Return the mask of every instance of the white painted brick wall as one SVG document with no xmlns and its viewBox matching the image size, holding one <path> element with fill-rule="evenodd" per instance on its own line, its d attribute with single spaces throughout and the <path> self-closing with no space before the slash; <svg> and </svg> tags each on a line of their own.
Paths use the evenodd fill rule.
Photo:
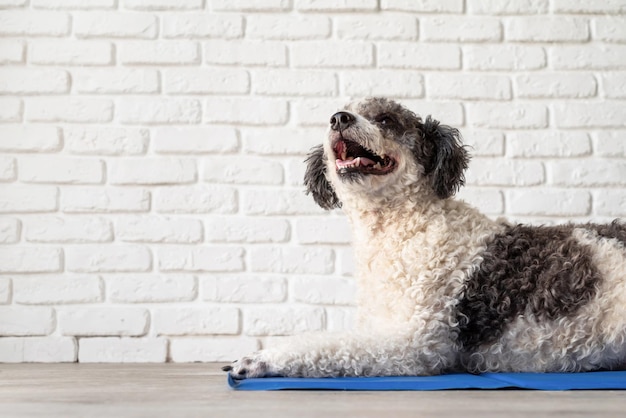
<svg viewBox="0 0 626 418">
<path fill-rule="evenodd" d="M 340 211 L 325 213 L 302 190 L 306 151 L 321 141 L 331 114 L 350 98 L 373 94 L 395 97 L 420 114 L 460 128 L 474 155 L 465 188 L 458 195 L 491 216 L 531 222 L 604 221 L 626 216 L 626 6 L 623 0 L 343 0 L 35 0 L 0 2 L 0 362 L 150 362 L 227 361 L 272 342 L 276 336 L 311 330 L 342 331 L 353 322 L 355 289 L 349 227 Z"/>
</svg>

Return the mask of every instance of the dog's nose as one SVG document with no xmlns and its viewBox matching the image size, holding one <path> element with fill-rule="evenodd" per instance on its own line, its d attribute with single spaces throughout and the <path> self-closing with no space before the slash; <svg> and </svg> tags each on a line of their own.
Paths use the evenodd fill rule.
<svg viewBox="0 0 626 418">
<path fill-rule="evenodd" d="M 353 115 L 347 112 L 337 112 L 331 117 L 330 121 L 331 129 L 335 131 L 343 131 L 354 123 L 356 119 Z"/>
</svg>

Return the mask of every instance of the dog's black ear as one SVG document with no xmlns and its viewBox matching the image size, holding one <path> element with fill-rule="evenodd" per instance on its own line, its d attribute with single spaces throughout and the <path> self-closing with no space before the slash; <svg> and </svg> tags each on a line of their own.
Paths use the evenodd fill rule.
<svg viewBox="0 0 626 418">
<path fill-rule="evenodd" d="M 324 150 L 322 144 L 313 148 L 305 161 L 307 165 L 304 178 L 304 183 L 307 189 L 307 194 L 311 194 L 318 205 L 327 210 L 341 207 L 341 203 L 332 186 L 326 177 L 326 167 Z"/>
<path fill-rule="evenodd" d="M 454 195 L 465 182 L 464 171 L 468 167 L 469 155 L 464 147 L 461 143 L 461 137 L 460 132 L 456 129 L 446 125 L 442 125 L 437 121 L 428 116 L 425 121 L 422 128 L 425 142 L 429 143 L 430 147 L 430 163 L 426 169 L 426 173 L 430 178 L 432 187 L 438 197 L 444 199 Z"/>
</svg>

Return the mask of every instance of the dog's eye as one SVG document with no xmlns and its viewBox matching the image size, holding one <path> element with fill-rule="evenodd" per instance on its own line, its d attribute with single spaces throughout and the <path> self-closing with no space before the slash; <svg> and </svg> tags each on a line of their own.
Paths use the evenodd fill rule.
<svg viewBox="0 0 626 418">
<path fill-rule="evenodd" d="M 395 121 L 391 116 L 387 115 L 382 115 L 377 118 L 376 117 L 376 122 L 383 126 L 389 126 L 396 122 Z"/>
</svg>

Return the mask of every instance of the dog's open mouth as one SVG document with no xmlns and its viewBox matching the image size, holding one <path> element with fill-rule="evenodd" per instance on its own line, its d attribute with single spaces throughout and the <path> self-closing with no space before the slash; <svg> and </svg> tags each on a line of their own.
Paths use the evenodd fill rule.
<svg viewBox="0 0 626 418">
<path fill-rule="evenodd" d="M 390 173 L 396 167 L 396 161 L 392 158 L 388 156 L 381 156 L 353 141 L 341 138 L 337 140 L 333 148 L 335 153 L 337 173 L 341 174 L 358 173 L 376 175 L 382 175 Z"/>
</svg>

